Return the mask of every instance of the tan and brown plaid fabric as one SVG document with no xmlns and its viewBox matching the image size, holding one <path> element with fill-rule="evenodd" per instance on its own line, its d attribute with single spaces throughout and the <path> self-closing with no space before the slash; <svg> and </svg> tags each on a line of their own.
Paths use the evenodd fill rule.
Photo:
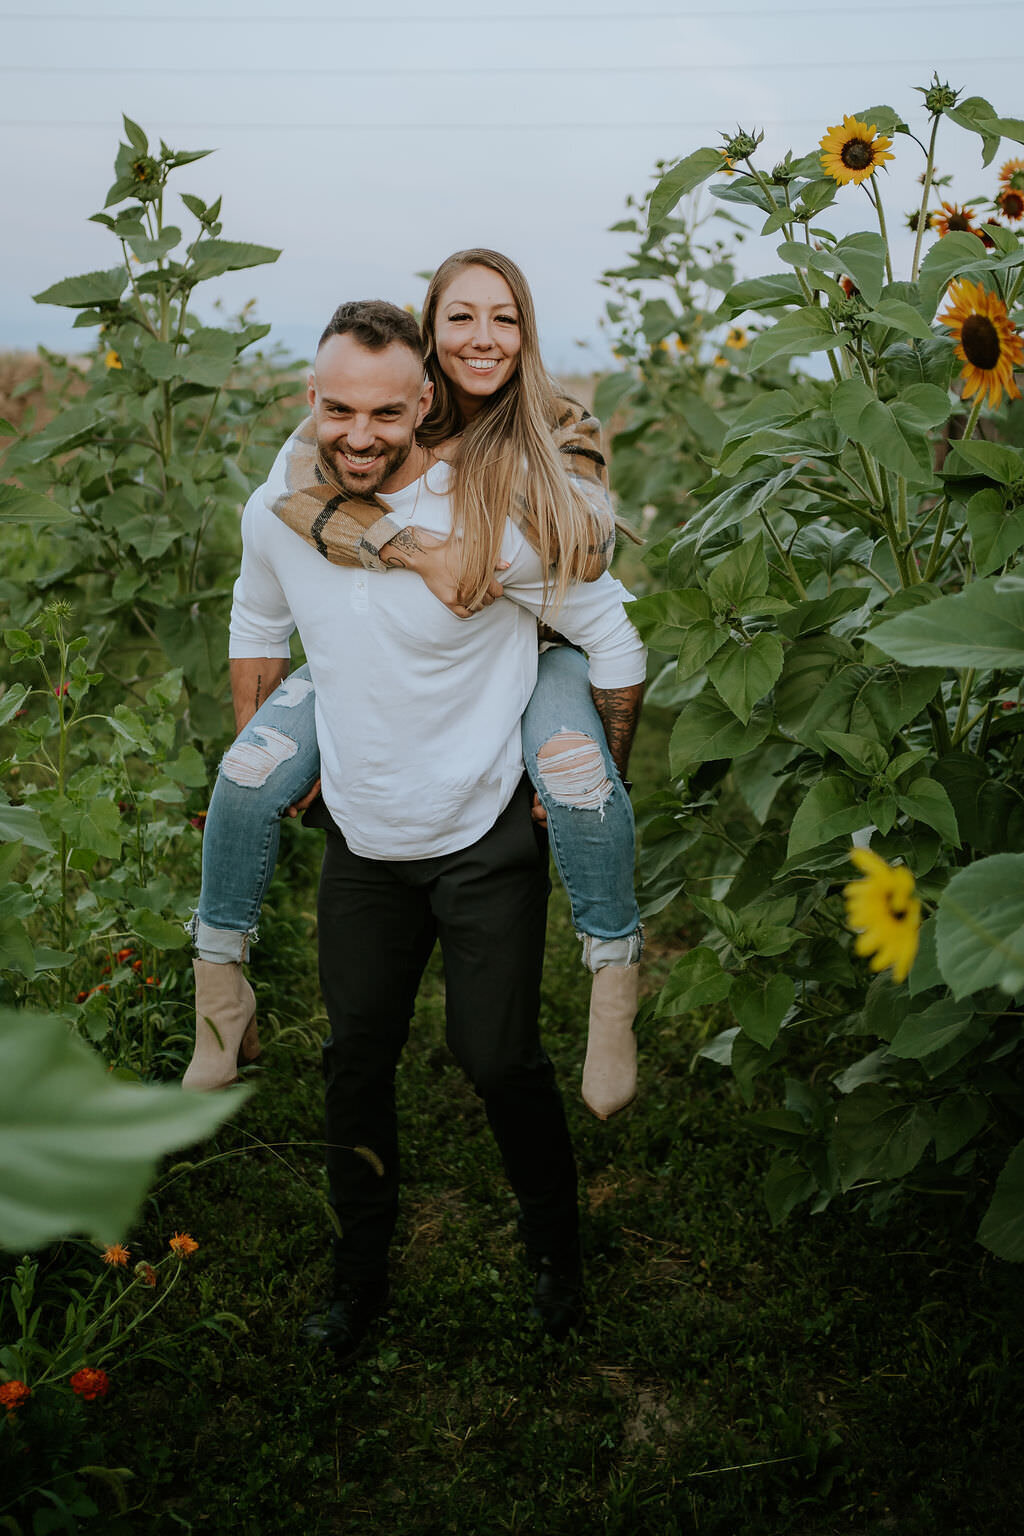
<svg viewBox="0 0 1024 1536">
<path fill-rule="evenodd" d="M 379 571 L 387 570 L 379 550 L 399 532 L 382 500 L 352 498 L 338 486 L 317 447 L 313 418 L 307 418 L 286 443 L 283 485 L 274 485 L 273 512 L 333 564 Z M 601 450 L 599 421 L 580 404 L 568 397 L 556 397 L 553 437 L 566 465 L 594 518 L 594 536 L 583 578 L 590 582 L 607 570 L 614 552 L 616 524 L 608 492 L 606 461 Z M 520 531 L 536 549 L 537 531 L 528 506 L 523 506 L 519 522 Z"/>
</svg>

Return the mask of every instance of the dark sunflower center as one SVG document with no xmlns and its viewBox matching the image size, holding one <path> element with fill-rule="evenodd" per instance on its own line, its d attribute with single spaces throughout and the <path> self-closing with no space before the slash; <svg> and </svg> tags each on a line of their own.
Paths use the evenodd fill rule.
<svg viewBox="0 0 1024 1536">
<path fill-rule="evenodd" d="M 972 232 L 970 219 L 964 213 L 956 213 L 949 216 L 948 221 L 948 227 L 950 231 L 961 231 Z"/>
<path fill-rule="evenodd" d="M 1002 199 L 1002 211 L 1008 217 L 1015 219 L 1020 218 L 1024 210 L 1024 194 L 1012 190 L 1005 193 Z"/>
<path fill-rule="evenodd" d="M 972 314 L 964 322 L 961 332 L 961 342 L 966 359 L 976 367 L 985 370 L 994 369 L 1000 360 L 1001 352 L 1001 343 L 998 331 L 993 323 L 987 316 Z"/>
<path fill-rule="evenodd" d="M 843 146 L 840 157 L 846 168 L 855 171 L 863 170 L 869 167 L 873 162 L 873 150 L 871 144 L 859 138 L 855 138 L 847 141 Z"/>
</svg>

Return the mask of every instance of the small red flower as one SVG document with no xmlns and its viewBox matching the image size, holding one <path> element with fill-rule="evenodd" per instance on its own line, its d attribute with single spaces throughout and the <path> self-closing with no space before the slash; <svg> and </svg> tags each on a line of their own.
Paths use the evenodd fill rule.
<svg viewBox="0 0 1024 1536">
<path fill-rule="evenodd" d="M 169 1242 L 170 1249 L 180 1258 L 186 1258 L 196 1251 L 199 1245 L 189 1234 L 175 1232 Z"/>
<path fill-rule="evenodd" d="M 64 683 L 53 688 L 53 692 L 55 697 L 59 698 L 67 696 L 69 689 L 69 683 Z"/>
<path fill-rule="evenodd" d="M 134 949 L 130 947 L 126 947 L 119 950 L 116 955 L 117 964 L 123 964 L 127 962 L 134 953 Z"/>
<path fill-rule="evenodd" d="M 190 826 L 202 831 L 205 827 L 207 819 L 207 813 L 200 813 L 190 818 Z"/>
<path fill-rule="evenodd" d="M 0 1406 L 10 1413 L 22 1407 L 27 1402 L 31 1395 L 31 1389 L 23 1382 L 17 1379 L 13 1379 L 0 1384 Z"/>
<path fill-rule="evenodd" d="M 85 1401 L 92 1401 L 107 1396 L 110 1384 L 107 1374 L 100 1368 L 83 1367 L 70 1376 L 69 1383 L 74 1393 Z"/>
<path fill-rule="evenodd" d="M 141 1261 L 135 1265 L 135 1276 L 144 1284 L 150 1287 L 155 1287 L 157 1283 L 157 1273 L 153 1266 L 149 1263 L 145 1261 Z"/>
</svg>

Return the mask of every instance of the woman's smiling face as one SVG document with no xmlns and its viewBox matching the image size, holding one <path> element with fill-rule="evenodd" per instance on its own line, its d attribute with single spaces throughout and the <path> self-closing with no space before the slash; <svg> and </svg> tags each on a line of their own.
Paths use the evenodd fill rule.
<svg viewBox="0 0 1024 1536">
<path fill-rule="evenodd" d="M 458 406 L 468 419 L 511 378 L 517 367 L 521 341 L 518 310 L 507 282 L 500 274 L 487 267 L 472 264 L 458 272 L 440 296 L 436 311 L 434 343 L 439 365 L 451 383 Z"/>
</svg>

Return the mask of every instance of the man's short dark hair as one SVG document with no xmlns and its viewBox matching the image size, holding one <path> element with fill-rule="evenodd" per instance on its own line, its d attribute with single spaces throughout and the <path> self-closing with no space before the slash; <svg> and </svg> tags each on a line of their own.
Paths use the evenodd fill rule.
<svg viewBox="0 0 1024 1536">
<path fill-rule="evenodd" d="M 340 335 L 352 335 L 365 349 L 379 351 L 396 342 L 408 347 L 419 359 L 423 360 L 424 350 L 418 323 L 412 314 L 387 301 L 380 300 L 348 301 L 337 308 L 318 342 L 318 351 L 330 338 Z"/>
</svg>

